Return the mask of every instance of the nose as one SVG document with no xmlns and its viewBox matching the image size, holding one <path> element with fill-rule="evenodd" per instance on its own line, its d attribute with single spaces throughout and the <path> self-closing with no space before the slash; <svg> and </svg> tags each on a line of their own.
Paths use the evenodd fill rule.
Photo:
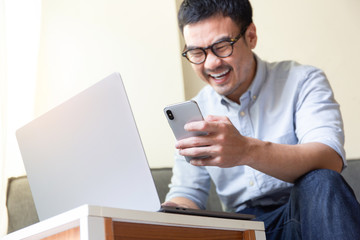
<svg viewBox="0 0 360 240">
<path fill-rule="evenodd" d="M 204 68 L 207 69 L 215 69 L 221 65 L 222 63 L 222 62 L 221 58 L 216 56 L 212 51 L 209 51 L 208 50 L 206 59 L 204 63 Z"/>
</svg>

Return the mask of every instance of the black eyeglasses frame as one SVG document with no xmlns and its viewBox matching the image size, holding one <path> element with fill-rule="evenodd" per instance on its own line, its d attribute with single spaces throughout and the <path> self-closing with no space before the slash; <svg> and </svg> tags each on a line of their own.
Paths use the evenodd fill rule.
<svg viewBox="0 0 360 240">
<path fill-rule="evenodd" d="M 218 41 L 207 47 L 202 48 L 202 47 L 191 48 L 189 49 L 184 50 L 182 54 L 181 55 L 187 59 L 190 62 L 197 65 L 201 64 L 206 61 L 207 55 L 207 50 L 210 49 L 214 55 L 220 58 L 225 58 L 231 56 L 233 52 L 233 46 L 245 33 L 247 29 L 248 28 L 244 28 L 244 30 L 240 32 L 241 33 L 234 38 L 223 39 Z M 232 48 L 230 53 L 224 56 L 219 56 L 214 49 L 215 48 L 213 47 L 222 42 L 226 42 L 230 43 L 231 48 Z M 190 50 L 191 52 L 193 50 L 201 50 L 204 54 L 205 57 L 204 58 L 201 62 L 195 62 L 191 61 L 187 54 Z"/>
</svg>

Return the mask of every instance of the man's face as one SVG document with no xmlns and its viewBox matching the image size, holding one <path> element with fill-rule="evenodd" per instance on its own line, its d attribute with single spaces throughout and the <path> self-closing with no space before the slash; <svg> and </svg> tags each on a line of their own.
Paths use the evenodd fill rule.
<svg viewBox="0 0 360 240">
<path fill-rule="evenodd" d="M 255 25 L 251 24 L 245 33 L 233 46 L 233 53 L 228 57 L 222 58 L 218 57 L 209 49 L 207 50 L 207 57 L 204 63 L 191 65 L 200 78 L 212 86 L 216 92 L 227 97 L 235 102 L 239 102 L 239 98 L 249 87 L 254 77 L 256 69 L 256 62 L 253 56 L 252 50 L 256 45 L 257 39 Z M 221 15 L 217 15 L 193 24 L 189 24 L 184 27 L 183 33 L 187 48 L 202 47 L 207 47 L 222 39 L 229 38 L 234 38 L 239 35 L 240 31 L 239 27 L 234 23 L 230 17 L 224 17 Z"/>
</svg>

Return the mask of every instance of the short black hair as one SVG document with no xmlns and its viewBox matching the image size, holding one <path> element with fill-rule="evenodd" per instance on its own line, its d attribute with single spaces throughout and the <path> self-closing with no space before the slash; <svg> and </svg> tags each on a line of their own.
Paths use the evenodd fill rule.
<svg viewBox="0 0 360 240">
<path fill-rule="evenodd" d="M 184 0 L 181 5 L 178 14 L 178 21 L 179 27 L 182 33 L 184 26 L 190 24 L 195 23 L 213 16 L 219 14 L 223 15 L 225 17 L 229 17 L 238 25 L 242 32 L 252 23 L 252 8 L 250 2 L 247 0 Z"/>
</svg>

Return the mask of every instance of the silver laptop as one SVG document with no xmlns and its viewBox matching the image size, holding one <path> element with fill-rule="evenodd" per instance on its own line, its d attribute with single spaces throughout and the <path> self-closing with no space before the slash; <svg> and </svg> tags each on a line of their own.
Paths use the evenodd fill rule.
<svg viewBox="0 0 360 240">
<path fill-rule="evenodd" d="M 127 209 L 150 211 L 155 211 L 240 219 L 252 219 L 253 215 L 236 214 L 166 207 L 162 209 L 160 202 L 131 109 L 121 78 L 119 73 L 114 73 L 19 129 L 16 134 L 39 219 L 43 220 L 85 204 Z"/>
<path fill-rule="evenodd" d="M 160 209 L 160 201 L 151 174 L 123 84 L 119 73 L 114 73 L 67 101 L 51 110 L 18 130 L 16 134 L 38 215 L 40 220 L 56 215 L 84 204 L 139 210 L 156 211 Z"/>
</svg>

